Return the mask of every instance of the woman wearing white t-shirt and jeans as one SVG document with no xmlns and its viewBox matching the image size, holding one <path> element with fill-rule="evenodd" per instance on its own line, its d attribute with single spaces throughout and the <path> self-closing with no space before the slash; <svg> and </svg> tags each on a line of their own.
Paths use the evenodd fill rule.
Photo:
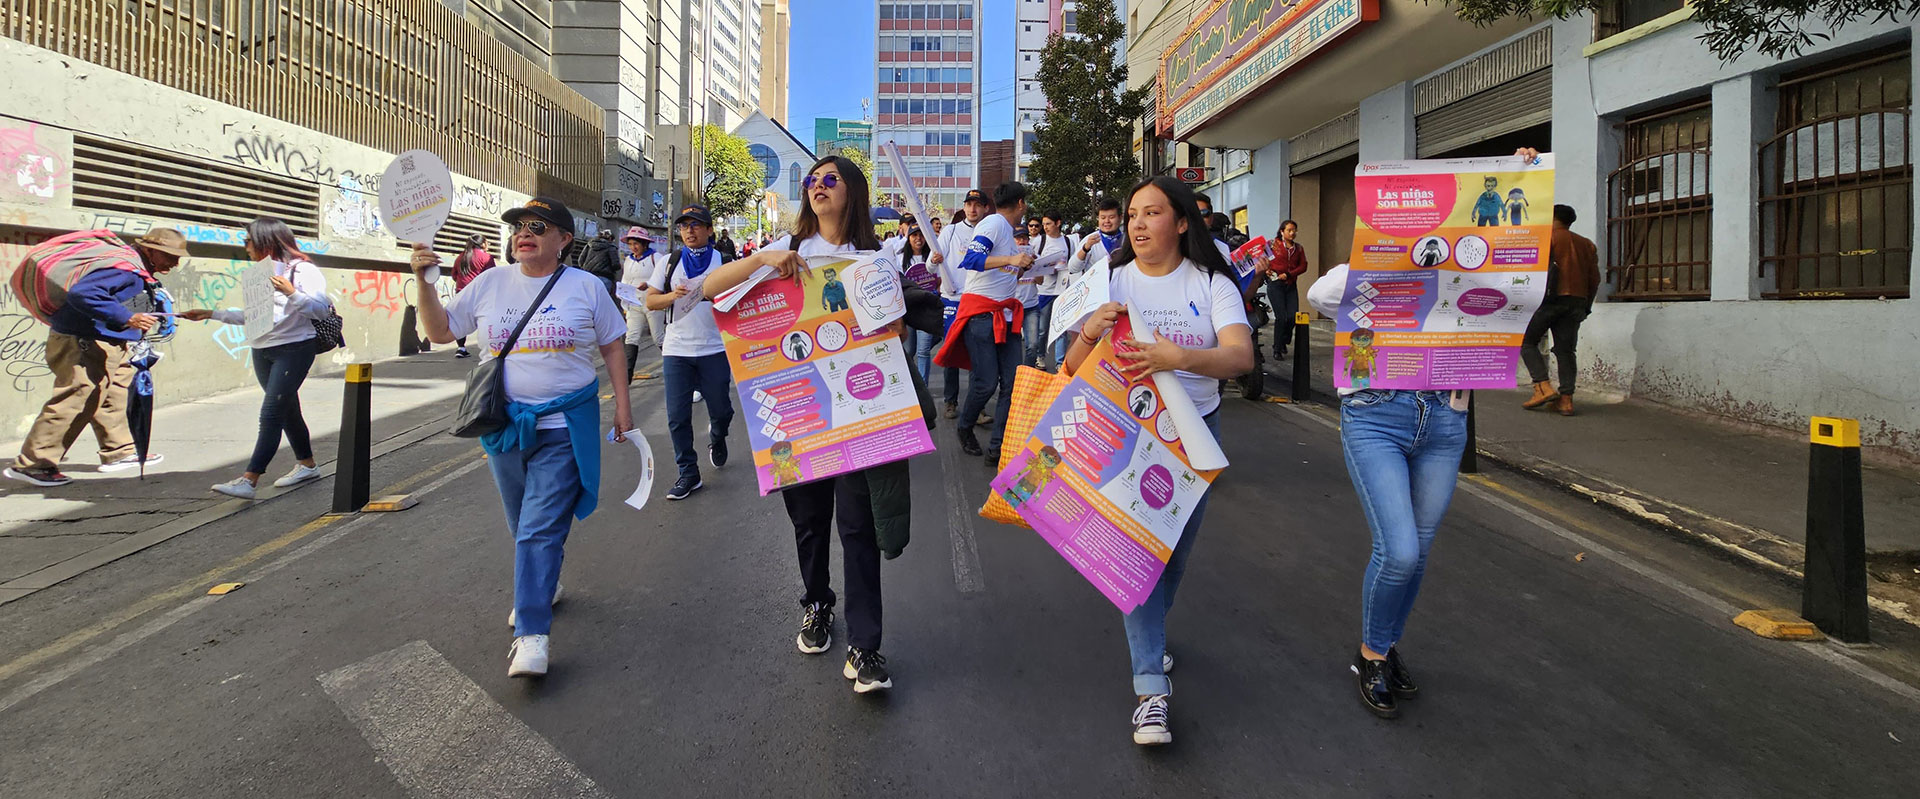
<svg viewBox="0 0 1920 799">
<path fill-rule="evenodd" d="M 1110 259 L 1112 301 L 1093 312 L 1075 334 L 1065 360 L 1069 371 L 1076 371 L 1130 305 L 1153 329 L 1153 340 L 1128 342 L 1142 351 L 1117 355 L 1133 365 L 1122 368 L 1136 382 L 1158 372 L 1172 370 L 1217 439 L 1218 434 L 1219 380 L 1243 374 L 1254 365 L 1253 341 L 1241 296 L 1230 270 L 1214 246 L 1189 187 L 1163 175 L 1141 182 L 1129 192 L 1124 244 Z M 1165 622 L 1209 501 L 1205 495 L 1196 506 L 1152 594 L 1125 618 L 1137 703 L 1133 716 L 1134 741 L 1145 746 L 1169 743 L 1168 705 L 1172 659 L 1166 649 Z"/>
<path fill-rule="evenodd" d="M 321 270 L 301 252 L 291 229 L 280 219 L 261 217 L 247 225 L 246 251 L 252 261 L 270 260 L 273 265 L 273 322 L 269 331 L 250 343 L 252 364 L 264 394 L 255 446 L 243 476 L 210 487 L 215 492 L 243 499 L 255 499 L 257 483 L 278 450 L 283 434 L 297 461 L 295 468 L 274 483 L 278 487 L 289 487 L 319 477 L 308 428 L 301 412 L 298 393 L 315 360 L 316 332 L 312 322 L 333 308 Z M 228 324 L 243 325 L 247 322 L 242 308 L 215 311 L 199 310 L 184 312 L 181 317 L 192 320 L 212 319 Z"/>
<path fill-rule="evenodd" d="M 547 673 L 553 602 L 557 599 L 564 546 L 573 518 L 586 519 L 598 502 L 601 431 L 594 350 L 605 363 L 614 399 L 614 441 L 625 441 L 624 433 L 633 429 L 628 396 L 628 368 L 623 345 L 627 320 L 599 277 L 559 262 L 573 238 L 572 215 L 561 202 L 538 196 L 501 217 L 515 229 L 510 242 L 516 265 L 485 271 L 443 308 L 429 281 L 419 281 L 417 304 L 421 326 L 431 341 L 444 344 L 479 331 L 483 337 L 483 361 L 503 357 L 499 350 L 525 317 L 529 321 L 504 357 L 504 382 L 510 419 L 506 428 L 480 437 L 515 541 L 514 608 L 509 617 L 515 633 L 508 676 L 540 676 Z M 411 262 L 416 270 L 438 265 L 439 256 L 416 244 Z"/>
<path fill-rule="evenodd" d="M 841 671 L 859 694 L 892 688 L 891 676 L 879 651 L 882 635 L 881 557 L 869 484 L 864 470 L 786 488 L 780 493 L 795 530 L 797 551 L 804 589 L 802 623 L 795 645 L 805 654 L 825 653 L 831 646 L 831 623 L 837 598 L 830 585 L 830 531 L 837 512 L 842 550 L 849 655 Z M 819 160 L 802 183 L 807 196 L 792 235 L 711 273 L 703 289 L 710 298 L 740 283 L 762 266 L 774 266 L 780 279 L 808 280 L 807 257 L 872 252 L 882 247 L 872 232 L 868 183 L 855 163 L 837 155 Z"/>
</svg>

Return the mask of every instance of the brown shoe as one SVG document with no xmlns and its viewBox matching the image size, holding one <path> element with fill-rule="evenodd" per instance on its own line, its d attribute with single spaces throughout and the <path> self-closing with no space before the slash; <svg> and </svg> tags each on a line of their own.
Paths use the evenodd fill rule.
<svg viewBox="0 0 1920 799">
<path fill-rule="evenodd" d="M 1569 417 L 1575 415 L 1575 411 L 1571 395 L 1561 394 L 1557 398 L 1554 408 L 1560 415 Z"/>
<path fill-rule="evenodd" d="M 1530 399 L 1523 403 L 1523 408 L 1530 410 L 1542 407 L 1552 402 L 1560 395 L 1552 388 L 1550 383 L 1545 381 L 1533 383 L 1533 393 Z"/>
</svg>

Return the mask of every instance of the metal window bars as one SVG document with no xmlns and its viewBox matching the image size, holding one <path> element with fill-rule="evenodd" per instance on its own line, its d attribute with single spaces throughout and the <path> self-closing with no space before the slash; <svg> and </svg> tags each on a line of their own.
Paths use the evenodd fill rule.
<svg viewBox="0 0 1920 799">
<path fill-rule="evenodd" d="M 1702 101 L 1623 121 L 1622 166 L 1609 174 L 1608 273 L 1613 286 L 1611 300 L 1704 300 L 1710 296 L 1712 203 L 1710 180 L 1711 107 Z"/>
</svg>

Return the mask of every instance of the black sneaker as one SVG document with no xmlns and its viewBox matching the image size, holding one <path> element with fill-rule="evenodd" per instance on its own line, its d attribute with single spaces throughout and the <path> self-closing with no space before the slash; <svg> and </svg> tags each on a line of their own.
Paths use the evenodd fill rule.
<svg viewBox="0 0 1920 799">
<path fill-rule="evenodd" d="M 1385 660 L 1369 660 L 1357 651 L 1354 663 L 1350 668 L 1355 675 L 1359 698 L 1367 709 L 1375 715 L 1384 719 L 1398 718 L 1399 713 L 1393 692 L 1388 684 L 1389 665 Z"/>
<path fill-rule="evenodd" d="M 471 357 L 471 354 L 468 349 L 463 347 L 457 349 L 455 353 L 455 359 L 463 359 Z"/>
<path fill-rule="evenodd" d="M 1412 699 L 1416 697 L 1419 689 L 1412 679 L 1410 674 L 1397 652 L 1397 648 L 1390 648 L 1387 654 L 1388 674 L 1388 686 L 1395 697 L 1399 699 Z"/>
<path fill-rule="evenodd" d="M 1000 447 L 990 447 L 984 453 L 984 458 L 987 465 L 991 468 L 998 469 L 1001 452 Z"/>
<path fill-rule="evenodd" d="M 977 457 L 982 455 L 983 451 L 976 437 L 971 429 L 961 429 L 957 431 L 962 453 Z"/>
<path fill-rule="evenodd" d="M 825 603 L 816 602 L 806 606 L 801 629 L 796 639 L 797 648 L 804 654 L 818 654 L 827 651 L 831 646 L 831 626 L 833 618 L 833 608 Z"/>
<path fill-rule="evenodd" d="M 679 500 L 687 498 L 690 494 L 704 486 L 699 476 L 679 478 L 673 486 L 667 493 L 667 500 Z"/>
<path fill-rule="evenodd" d="M 1133 732 L 1133 741 L 1139 745 L 1148 746 L 1169 744 L 1172 739 L 1169 723 L 1169 697 L 1166 693 L 1140 698 L 1132 716 Z"/>
<path fill-rule="evenodd" d="M 885 658 L 875 651 L 849 647 L 849 656 L 843 668 L 843 676 L 853 681 L 855 693 L 866 693 L 879 690 L 890 689 L 892 685 L 889 673 L 885 665 Z"/>
<path fill-rule="evenodd" d="M 69 484 L 73 480 L 56 468 L 40 469 L 25 469 L 5 468 L 4 476 L 32 484 L 41 487 L 57 487 Z"/>
<path fill-rule="evenodd" d="M 715 437 L 710 440 L 709 450 L 710 462 L 715 468 L 724 467 L 728 460 L 728 448 L 724 437 Z"/>
</svg>

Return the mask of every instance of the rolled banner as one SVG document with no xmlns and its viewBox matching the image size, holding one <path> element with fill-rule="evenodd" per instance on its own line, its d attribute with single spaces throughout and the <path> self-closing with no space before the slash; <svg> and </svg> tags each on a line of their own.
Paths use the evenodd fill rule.
<svg viewBox="0 0 1920 799">
<path fill-rule="evenodd" d="M 1174 372 L 1162 371 L 1150 375 L 1169 415 L 1170 414 L 1187 455 L 1189 463 L 1194 469 L 1207 471 L 1227 468 L 1229 462 Z M 1141 337 L 1140 331 L 1159 332 L 1148 324 L 1136 308 L 1128 305 L 1129 319 L 1137 337 Z"/>
</svg>

